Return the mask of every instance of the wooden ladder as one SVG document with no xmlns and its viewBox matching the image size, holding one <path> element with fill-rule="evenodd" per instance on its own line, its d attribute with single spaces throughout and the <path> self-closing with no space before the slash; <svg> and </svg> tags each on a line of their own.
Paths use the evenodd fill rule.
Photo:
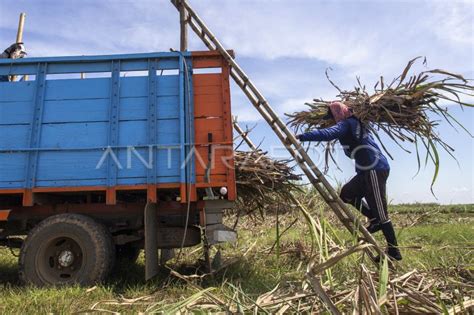
<svg viewBox="0 0 474 315">
<path fill-rule="evenodd" d="M 186 0 L 171 0 L 172 4 L 179 10 L 183 7 L 187 13 L 186 22 L 210 50 L 219 51 L 231 67 L 231 76 L 236 83 L 242 90 L 256 109 L 266 121 L 294 159 L 312 184 L 342 223 L 352 234 L 373 245 L 365 250 L 373 262 L 376 255 L 382 256 L 386 255 L 374 238 L 365 228 L 351 210 L 348 205 L 341 200 L 338 194 L 312 160 L 301 144 L 274 111 L 266 99 L 238 64 L 209 29 L 188 3 Z"/>
</svg>

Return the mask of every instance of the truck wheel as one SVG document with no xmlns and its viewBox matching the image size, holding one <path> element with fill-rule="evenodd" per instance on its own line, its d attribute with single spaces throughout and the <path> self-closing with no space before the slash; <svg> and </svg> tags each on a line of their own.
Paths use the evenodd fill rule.
<svg viewBox="0 0 474 315">
<path fill-rule="evenodd" d="M 140 248 L 133 246 L 129 244 L 126 244 L 122 245 L 116 245 L 116 264 L 119 266 L 125 264 L 135 263 L 137 260 L 139 256 L 140 252 Z"/>
<path fill-rule="evenodd" d="M 22 246 L 19 260 L 20 278 L 23 282 L 39 286 L 77 284 L 86 286 L 103 281 L 110 271 L 113 265 L 115 256 L 115 249 L 109 231 L 101 224 L 87 216 L 75 214 L 60 214 L 48 218 L 39 223 L 29 234 Z"/>
</svg>

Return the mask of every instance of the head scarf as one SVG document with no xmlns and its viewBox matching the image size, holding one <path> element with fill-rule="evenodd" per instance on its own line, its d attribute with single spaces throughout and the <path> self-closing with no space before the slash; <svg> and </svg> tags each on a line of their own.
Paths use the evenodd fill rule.
<svg viewBox="0 0 474 315">
<path fill-rule="evenodd" d="M 342 120 L 349 118 L 352 114 L 352 113 L 348 106 L 347 106 L 341 102 L 340 102 L 334 101 L 336 102 L 332 102 L 329 106 L 331 112 L 336 122 L 337 123 Z"/>
</svg>

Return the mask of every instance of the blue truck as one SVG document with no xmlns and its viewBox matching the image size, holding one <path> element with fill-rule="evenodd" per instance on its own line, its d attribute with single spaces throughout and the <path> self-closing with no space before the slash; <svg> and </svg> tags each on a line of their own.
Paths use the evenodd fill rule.
<svg viewBox="0 0 474 315">
<path fill-rule="evenodd" d="M 228 64 L 218 52 L 160 52 L 154 53 L 100 56 L 55 57 L 0 60 L 0 75 L 29 78 L 0 83 L 0 245 L 20 248 L 19 271 L 21 280 L 38 286 L 76 283 L 87 285 L 102 281 L 111 273 L 118 260 L 133 262 L 141 249 L 145 249 L 146 279 L 152 278 L 157 273 L 158 265 L 171 257 L 173 249 L 203 244 L 207 250 L 211 245 L 234 239 L 236 233 L 222 224 L 222 210 L 233 207 L 236 196 Z"/>
</svg>

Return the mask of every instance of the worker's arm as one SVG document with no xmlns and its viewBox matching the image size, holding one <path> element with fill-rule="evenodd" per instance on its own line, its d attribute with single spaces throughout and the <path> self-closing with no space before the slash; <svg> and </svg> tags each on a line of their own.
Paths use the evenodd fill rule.
<svg viewBox="0 0 474 315">
<path fill-rule="evenodd" d="M 342 136 L 348 132 L 350 127 L 348 122 L 345 120 L 343 120 L 331 127 L 322 129 L 316 129 L 306 133 L 296 136 L 301 141 L 330 141 L 338 138 Z"/>
</svg>

